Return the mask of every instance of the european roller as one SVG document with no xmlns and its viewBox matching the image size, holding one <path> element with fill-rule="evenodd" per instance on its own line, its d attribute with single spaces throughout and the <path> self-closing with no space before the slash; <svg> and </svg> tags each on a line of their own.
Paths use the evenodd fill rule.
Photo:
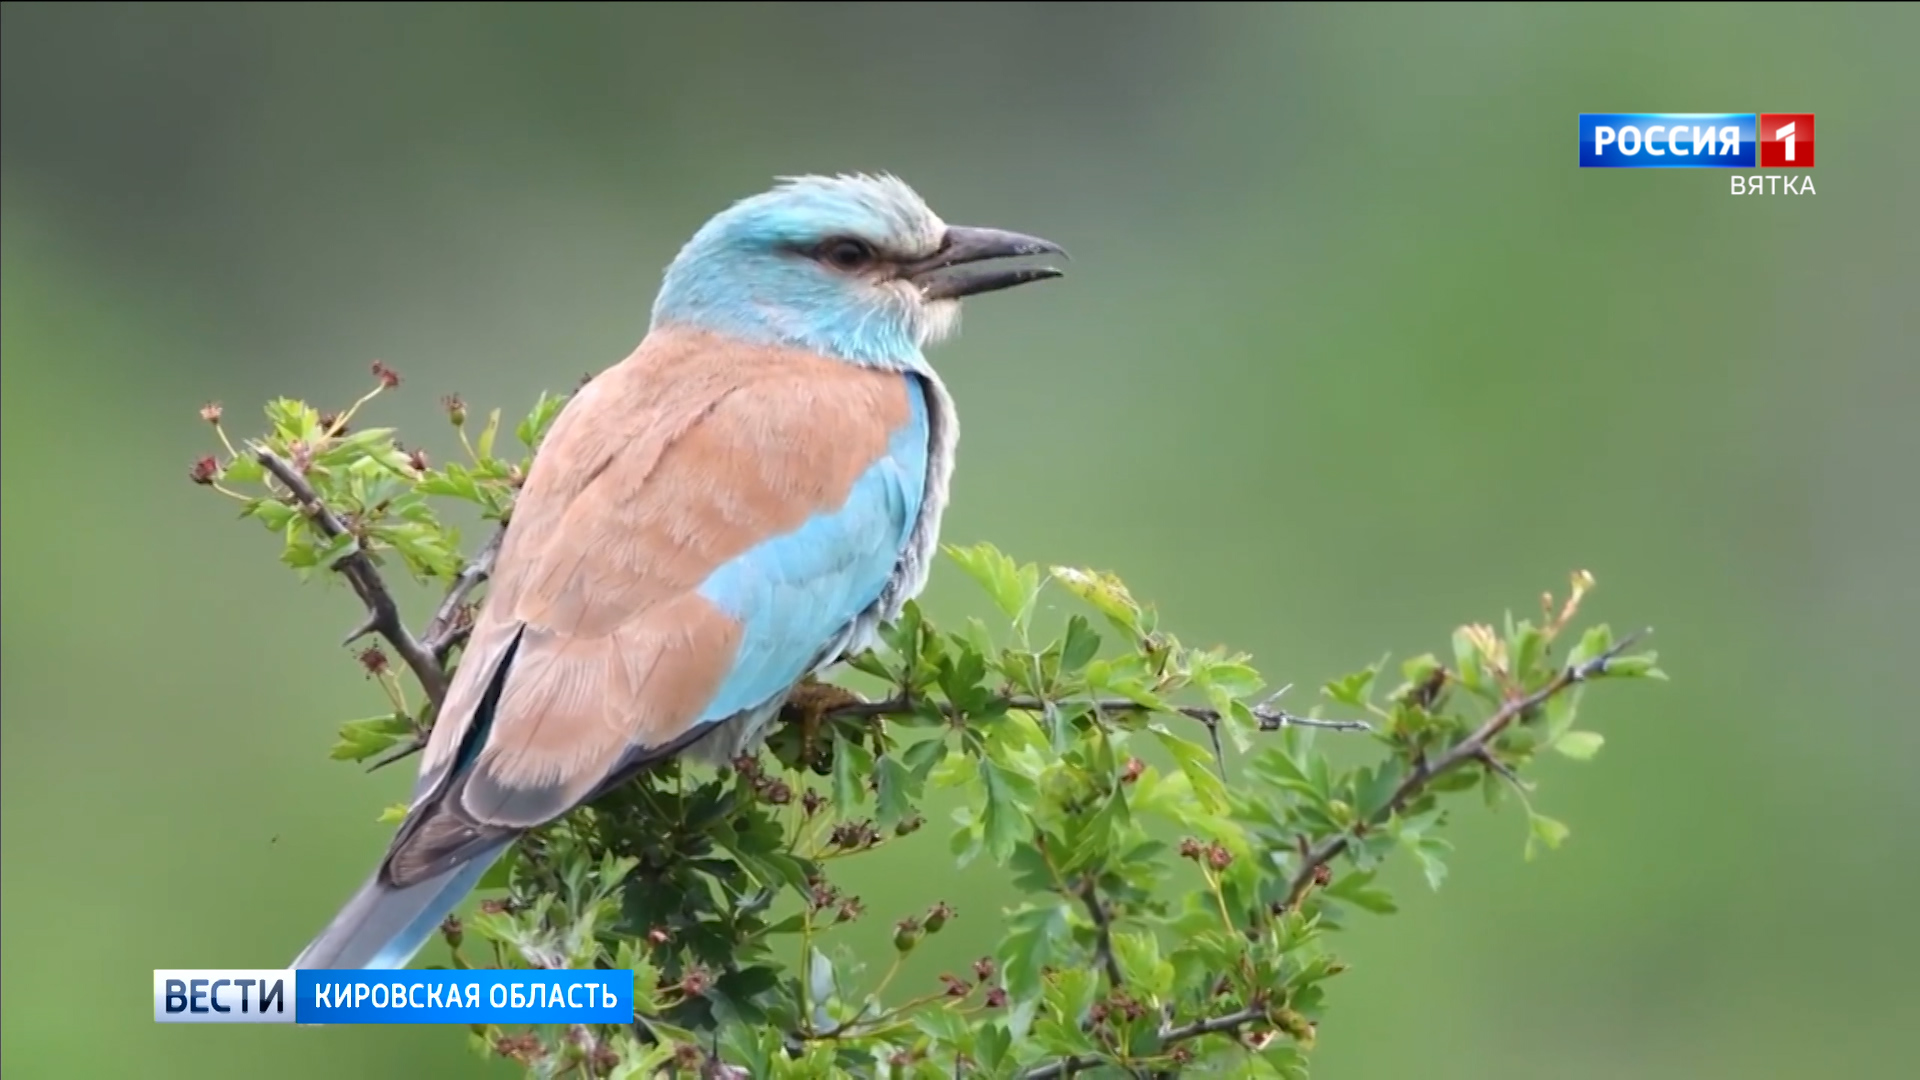
<svg viewBox="0 0 1920 1080">
<path fill-rule="evenodd" d="M 632 354 L 585 385 L 555 420 L 521 490 L 468 644 L 423 753 L 409 811 L 377 869 L 293 964 L 294 968 L 403 968 L 514 840 L 677 753 L 718 763 L 752 748 L 797 682 L 857 652 L 924 587 L 948 497 L 958 432 L 954 403 L 922 350 L 956 329 L 961 298 L 1060 276 L 1060 270 L 994 261 L 1064 251 L 1052 242 L 1009 231 L 946 225 L 908 185 L 892 177 L 799 177 L 730 206 L 701 227 L 666 269 L 647 334 Z"/>
</svg>

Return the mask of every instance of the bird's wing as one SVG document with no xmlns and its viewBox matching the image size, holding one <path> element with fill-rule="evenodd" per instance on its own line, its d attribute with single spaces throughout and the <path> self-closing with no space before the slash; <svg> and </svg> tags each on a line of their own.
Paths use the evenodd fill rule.
<svg viewBox="0 0 1920 1080">
<path fill-rule="evenodd" d="M 632 357 L 588 383 L 557 419 L 519 496 L 484 605 L 426 748 L 412 810 L 389 851 L 386 874 L 396 885 L 431 877 L 505 835 L 555 819 L 633 763 L 679 748 L 707 726 L 772 699 L 792 686 L 885 587 L 920 511 L 929 450 L 926 405 L 919 379 L 792 352 L 747 346 L 689 330 L 653 334 Z"/>
</svg>

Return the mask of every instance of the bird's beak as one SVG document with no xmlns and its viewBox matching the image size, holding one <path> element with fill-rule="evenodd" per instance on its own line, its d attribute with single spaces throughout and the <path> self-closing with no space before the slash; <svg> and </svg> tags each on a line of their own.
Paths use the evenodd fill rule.
<svg viewBox="0 0 1920 1080">
<path fill-rule="evenodd" d="M 903 266 L 903 276 L 918 285 L 927 300 L 957 299 L 1062 276 L 1064 271 L 1051 267 L 1005 267 L 976 265 L 987 261 L 1043 254 L 1067 255 L 1063 248 L 1051 241 L 1000 229 L 979 227 L 949 226 L 940 249 L 930 257 Z"/>
</svg>

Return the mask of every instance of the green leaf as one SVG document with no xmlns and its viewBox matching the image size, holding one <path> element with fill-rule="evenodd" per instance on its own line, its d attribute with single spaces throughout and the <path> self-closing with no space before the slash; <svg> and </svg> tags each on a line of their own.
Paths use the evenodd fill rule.
<svg viewBox="0 0 1920 1080">
<path fill-rule="evenodd" d="M 876 763 L 875 779 L 876 785 L 876 825 L 883 829 L 891 829 L 912 812 L 914 799 L 920 794 L 923 783 L 898 756 L 888 755 L 879 758 Z"/>
<path fill-rule="evenodd" d="M 1060 655 L 1060 671 L 1063 676 L 1077 674 L 1098 654 L 1101 644 L 1098 634 L 1093 630 L 1089 621 L 1083 616 L 1076 614 L 1069 619 Z"/>
<path fill-rule="evenodd" d="M 963 1053 L 969 1052 L 973 1044 L 972 1035 L 964 1019 L 948 1008 L 934 1007 L 917 1010 L 913 1015 L 913 1024 L 923 1033 L 936 1042 Z"/>
<path fill-rule="evenodd" d="M 318 410 L 303 402 L 285 398 L 271 400 L 265 407 L 265 412 L 276 439 L 284 444 L 296 441 L 313 441 L 320 433 Z"/>
<path fill-rule="evenodd" d="M 1579 642 L 1568 656 L 1567 661 L 1570 666 L 1578 666 L 1606 653 L 1613 646 L 1613 639 L 1609 626 L 1599 625 L 1590 628 L 1583 634 Z"/>
<path fill-rule="evenodd" d="M 1530 861 L 1537 855 L 1536 842 L 1549 850 L 1557 849 L 1570 834 L 1569 828 L 1558 820 L 1535 813 L 1530 815 L 1530 833 L 1524 856 Z"/>
<path fill-rule="evenodd" d="M 1122 632 L 1136 639 L 1146 637 L 1149 631 L 1145 612 L 1118 578 L 1112 575 L 1070 567 L 1056 566 L 1051 569 L 1051 576 L 1071 593 L 1097 610 Z"/>
<path fill-rule="evenodd" d="M 835 806 L 843 817 L 851 816 L 855 808 L 866 801 L 866 778 L 874 772 L 874 762 L 870 750 L 863 744 L 850 741 L 836 733 L 834 737 L 833 796 Z"/>
<path fill-rule="evenodd" d="M 982 543 L 968 548 L 947 547 L 947 553 L 988 592 L 1001 612 L 1018 626 L 1024 626 L 1036 601 L 1040 583 L 1038 568 L 1031 565 L 1021 566 L 989 544 Z"/>
<path fill-rule="evenodd" d="M 501 418 L 501 410 L 495 408 L 489 415 L 487 423 L 478 436 L 474 444 L 476 457 L 483 461 L 491 459 L 493 455 L 493 447 L 498 431 Z"/>
<path fill-rule="evenodd" d="M 241 453 L 225 465 L 222 470 L 222 479 L 234 485 L 263 482 L 266 476 L 264 467 L 255 457 L 248 453 Z"/>
<path fill-rule="evenodd" d="M 1529 621 L 1522 621 L 1510 636 L 1509 654 L 1513 659 L 1512 667 L 1516 676 L 1523 679 L 1530 675 L 1541 662 L 1547 644 L 1544 632 Z"/>
<path fill-rule="evenodd" d="M 935 768 L 946 759 L 949 749 L 945 739 L 936 737 L 926 739 L 909 745 L 902 754 L 906 766 L 919 781 L 924 784 Z"/>
<path fill-rule="evenodd" d="M 566 404 L 567 399 L 542 392 L 531 412 L 516 426 L 516 436 L 520 443 L 531 451 L 536 450 L 552 424 Z"/>
<path fill-rule="evenodd" d="M 1128 988 L 1136 995 L 1144 994 L 1149 1005 L 1172 991 L 1174 977 L 1174 965 L 1161 957 L 1157 938 L 1151 933 L 1116 931 L 1111 934 L 1115 957 L 1128 983 Z"/>
<path fill-rule="evenodd" d="M 412 724 L 404 715 L 396 714 L 348 722 L 340 728 L 339 739 L 329 754 L 335 760 L 362 761 L 382 753 L 413 734 Z"/>
<path fill-rule="evenodd" d="M 1619 656 L 1608 662 L 1605 672 L 1607 678 L 1647 678 L 1665 682 L 1668 676 L 1657 667 L 1657 652 L 1650 651 L 1643 654 Z"/>
<path fill-rule="evenodd" d="M 1575 730 L 1564 733 L 1553 744 L 1553 748 L 1565 756 L 1578 761 L 1592 760 L 1604 744 L 1604 738 L 1600 733 L 1583 730 Z"/>
<path fill-rule="evenodd" d="M 397 825 L 405 819 L 409 809 L 408 804 L 392 804 L 384 809 L 376 820 L 380 824 L 388 824 Z"/>
<path fill-rule="evenodd" d="M 1030 838 L 1032 830 L 1030 821 L 1017 796 L 1021 781 L 1026 778 L 1013 776 L 991 758 L 981 758 L 980 765 L 985 794 L 982 820 L 986 848 L 995 860 L 1004 862 L 1010 857 L 1016 845 Z M 1026 781 L 1026 787 L 1031 789 L 1031 781 Z"/>
<path fill-rule="evenodd" d="M 1225 786 L 1215 771 L 1215 763 L 1210 750 L 1183 739 L 1156 723 L 1152 728 L 1160 743 L 1173 757 L 1190 784 L 1202 809 L 1210 813 L 1219 813 L 1225 810 L 1227 798 Z"/>
<path fill-rule="evenodd" d="M 1322 892 L 1326 896 L 1376 914 L 1389 915 L 1398 911 L 1397 904 L 1388 891 L 1373 884 L 1377 875 L 1374 871 L 1355 870 L 1335 874 L 1333 880 Z"/>
<path fill-rule="evenodd" d="M 1434 891 L 1439 891 L 1447 875 L 1447 867 L 1443 859 L 1451 849 L 1451 844 L 1437 837 L 1424 835 L 1408 835 L 1402 837 L 1402 845 L 1415 857 L 1429 886 Z"/>
<path fill-rule="evenodd" d="M 1063 907 L 1057 903 L 1041 907 L 1029 907 L 1013 913 L 1007 924 L 1009 929 L 998 950 L 1004 988 L 1012 998 L 1022 1002 L 1037 997 L 1042 989 L 1042 969 L 1053 964 L 1056 940 L 1068 931 L 1068 921 Z"/>
<path fill-rule="evenodd" d="M 284 530 L 298 513 L 291 505 L 275 499 L 257 499 L 247 505 L 246 514 L 264 522 L 269 529 L 277 532 Z"/>
<path fill-rule="evenodd" d="M 1328 682 L 1323 689 L 1323 694 L 1334 702 L 1358 708 L 1366 707 L 1371 686 L 1377 675 L 1377 668 L 1370 667 Z"/>
</svg>

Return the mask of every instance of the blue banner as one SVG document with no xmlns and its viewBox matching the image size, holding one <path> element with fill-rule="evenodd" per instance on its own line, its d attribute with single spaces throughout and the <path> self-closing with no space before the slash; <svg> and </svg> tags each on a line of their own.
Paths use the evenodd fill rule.
<svg viewBox="0 0 1920 1080">
<path fill-rule="evenodd" d="M 1756 114 L 1699 114 L 1695 113 L 1609 114 L 1579 114 L 1579 166 L 1583 168 L 1661 169 L 1682 168 L 1753 168 L 1756 164 Z"/>
<path fill-rule="evenodd" d="M 633 1018 L 633 972 L 625 970 L 353 970 L 241 971 L 197 970 L 155 970 L 155 1017 L 158 1022 L 191 1023 L 400 1024 L 520 1024 L 630 1023 Z"/>
</svg>

